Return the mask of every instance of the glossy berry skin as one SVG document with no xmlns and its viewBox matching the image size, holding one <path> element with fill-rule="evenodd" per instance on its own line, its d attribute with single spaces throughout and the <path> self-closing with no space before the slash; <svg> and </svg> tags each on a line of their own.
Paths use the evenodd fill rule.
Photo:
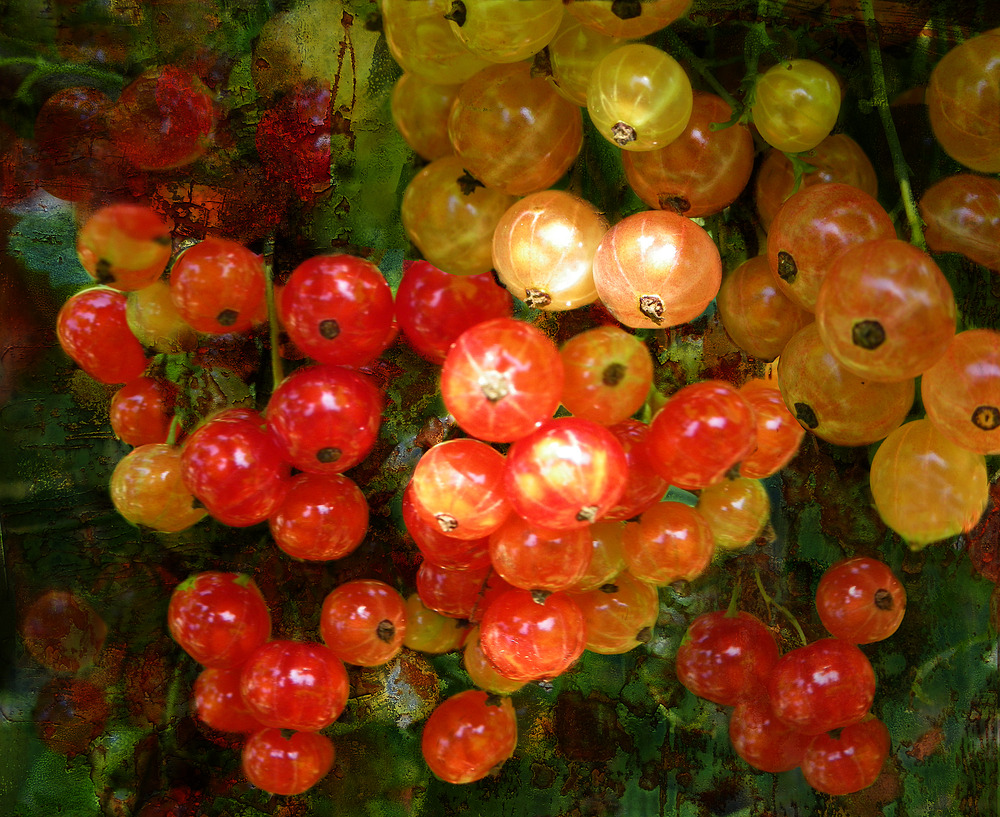
<svg viewBox="0 0 1000 817">
<path fill-rule="evenodd" d="M 504 488 L 505 457 L 487 444 L 473 439 L 456 439 L 434 445 L 418 462 L 411 479 L 413 505 L 425 523 L 437 526 L 442 533 L 460 539 L 473 540 L 488 536 L 503 524 L 511 510 Z"/>
<path fill-rule="evenodd" d="M 815 148 L 805 153 L 801 158 L 813 168 L 802 174 L 799 188 L 795 187 L 795 172 L 791 160 L 782 152 L 773 148 L 767 152 L 757 174 L 754 190 L 756 207 L 764 229 L 769 230 L 774 217 L 781 206 L 796 190 L 815 185 L 834 182 L 848 184 L 865 192 L 874 198 L 878 197 L 878 179 L 874 166 L 858 143 L 845 133 L 836 133 L 827 137 Z"/>
<path fill-rule="evenodd" d="M 823 65 L 813 60 L 794 59 L 770 68 L 758 81 L 755 87 L 755 100 L 752 108 L 753 120 L 761 136 L 767 143 L 784 152 L 798 152 L 813 149 L 828 136 L 837 120 L 841 103 L 840 87 L 836 76 Z"/>
<path fill-rule="evenodd" d="M 594 590 L 581 594 L 570 594 L 583 613 L 586 625 L 586 649 L 601 654 L 622 654 L 650 640 L 659 612 L 659 598 L 656 588 L 631 576 L 628 572 L 624 571 L 613 580 Z"/>
<path fill-rule="evenodd" d="M 269 637 L 271 630 L 270 616 L 262 595 L 253 580 L 244 574 L 213 572 L 203 572 L 189 577 L 174 590 L 168 607 L 168 627 L 173 638 L 196 661 L 204 666 L 225 669 L 239 668 Z"/>
<path fill-rule="evenodd" d="M 812 323 L 797 332 L 786 346 L 781 355 L 779 385 L 785 405 L 801 426 L 822 439 L 837 445 L 848 446 L 868 445 L 884 438 L 904 421 L 914 403 L 915 383 L 911 380 L 883 383 L 866 380 L 849 371 L 823 344 L 816 324 Z"/>
<path fill-rule="evenodd" d="M 752 693 L 743 696 L 736 704 L 729 721 L 729 737 L 734 749 L 739 756 L 753 767 L 762 771 L 776 773 L 792 770 L 800 765 L 807 748 L 814 738 L 809 735 L 804 735 L 780 720 L 775 714 L 765 689 L 761 686 L 756 694 Z"/>
<path fill-rule="evenodd" d="M 757 442 L 755 450 L 740 463 L 740 474 L 745 477 L 760 479 L 770 476 L 784 468 L 797 454 L 805 431 L 785 405 L 780 390 L 772 382 L 761 379 L 747 381 L 740 389 L 740 393 L 753 409 L 756 418 Z"/>
<path fill-rule="evenodd" d="M 896 239 L 896 233 L 892 220 L 877 200 L 863 191 L 845 184 L 829 183 L 803 188 L 790 197 L 776 214 L 767 238 L 767 257 L 776 285 L 791 300 L 805 310 L 814 311 L 821 284 L 834 261 L 843 253 L 855 246 L 877 239 Z"/>
<path fill-rule="evenodd" d="M 958 252 L 975 262 L 1000 273 L 1000 178 L 963 173 L 944 178 L 934 184 L 924 193 L 919 202 L 920 215 L 926 223 L 925 236 L 928 247 L 932 252 Z"/>
<path fill-rule="evenodd" d="M 452 148 L 447 132 L 447 121 L 451 106 L 458 94 L 460 84 L 444 85 L 428 82 L 415 73 L 405 72 L 394 84 L 391 99 L 391 114 L 393 123 L 409 147 L 422 158 L 431 161 L 452 154 Z M 383 9 L 383 23 L 385 18 Z"/>
<path fill-rule="evenodd" d="M 391 291 L 378 267 L 363 259 L 350 255 L 314 256 L 294 269 L 282 293 L 280 315 L 290 338 L 306 355 L 321 363 L 354 366 L 366 364 L 379 355 L 391 341 L 394 309 Z"/>
<path fill-rule="evenodd" d="M 171 224 L 149 207 L 121 203 L 101 208 L 91 215 L 81 227 L 77 236 L 77 251 L 81 264 L 97 282 L 122 291 L 138 290 L 150 285 L 158 279 L 165 269 L 172 253 Z"/>
<path fill-rule="evenodd" d="M 820 288 L 816 304 L 816 321 L 822 341 L 844 366 L 857 375 L 874 381 L 891 382 L 915 378 L 938 360 L 955 334 L 956 306 L 951 287 L 938 266 L 928 254 L 908 243 L 897 239 L 868 241 L 843 253 L 831 266 Z"/>
<path fill-rule="evenodd" d="M 479 621 L 491 597 L 495 596 L 498 588 L 502 592 L 511 587 L 489 565 L 465 569 L 445 568 L 425 560 L 418 570 L 416 577 L 416 588 L 422 602 L 430 609 L 449 617 Z"/>
<path fill-rule="evenodd" d="M 426 522 L 417 509 L 413 499 L 412 479 L 404 489 L 402 500 L 402 513 L 404 526 L 423 556 L 425 560 L 445 568 L 456 569 L 479 569 L 489 567 L 488 537 L 472 540 L 465 540 L 444 534 L 435 519 L 433 523 Z"/>
<path fill-rule="evenodd" d="M 904 424 L 888 435 L 873 457 L 870 472 L 870 485 L 875 505 L 883 521 L 915 549 L 969 530 L 977 523 L 986 508 L 989 496 L 985 457 L 958 446 L 938 431 L 930 420 L 922 419 Z"/>
<path fill-rule="evenodd" d="M 486 186 L 512 196 L 521 196 L 551 188 L 566 172 L 578 156 L 583 140 L 582 115 L 580 109 L 560 96 L 545 79 L 532 77 L 528 62 L 489 65 L 464 83 L 449 116 L 449 137 L 463 167 L 477 180 Z"/>
<path fill-rule="evenodd" d="M 561 403 L 575 416 L 609 426 L 625 421 L 642 407 L 653 381 L 653 361 L 643 341 L 619 327 L 609 325 L 587 330 L 576 335 L 564 343 L 560 350 L 565 376 Z"/>
<path fill-rule="evenodd" d="M 509 698 L 492 696 L 481 690 L 469 690 L 452 696 L 436 707 L 425 724 L 421 740 L 421 750 L 427 765 L 438 778 L 453 784 L 469 783 L 482 779 L 513 754 L 517 741 L 517 725 L 513 706 Z"/>
<path fill-rule="evenodd" d="M 368 530 L 369 510 L 366 498 L 355 482 L 340 474 L 317 474 L 301 473 L 294 476 L 281 502 L 269 518 L 269 524 L 272 535 L 279 548 L 293 558 L 312 560 L 329 560 L 341 558 L 352 552 L 361 544 Z"/>
<path fill-rule="evenodd" d="M 116 435 L 124 442 L 135 447 L 155 443 L 166 443 L 168 436 L 178 389 L 172 382 L 148 377 L 139 377 L 123 386 L 113 395 L 109 411 L 109 422 Z"/>
<path fill-rule="evenodd" d="M 566 191 L 543 190 L 520 199 L 505 212 L 497 224 L 493 238 L 493 263 L 498 279 L 512 294 L 532 307 L 548 311 L 567 311 L 593 302 L 598 298 L 593 279 L 593 256 L 608 227 L 607 220 L 591 203 Z"/>
<path fill-rule="evenodd" d="M 346 663 L 363 666 L 376 666 L 386 663 L 400 651 L 407 631 L 406 602 L 397 591 L 383 582 L 374 580 L 356 580 L 343 583 L 330 592 L 324 600 L 320 616 L 320 633 L 327 646 Z"/>
<path fill-rule="evenodd" d="M 718 312 L 727 334 L 740 349 L 762 360 L 772 360 L 780 354 L 785 345 L 796 332 L 813 320 L 812 314 L 791 300 L 778 286 L 771 272 L 766 255 L 759 255 L 747 260 L 723 278 L 716 301 Z"/>
<path fill-rule="evenodd" d="M 365 458 L 374 444 L 380 426 L 383 401 L 381 393 L 371 380 L 364 375 L 340 366 L 316 365 L 298 369 L 288 376 L 272 394 L 267 411 L 267 425 L 276 438 L 283 456 L 295 467 L 310 473 L 340 473 L 356 465 Z"/>
<path fill-rule="evenodd" d="M 587 109 L 592 122 L 604 138 L 625 151 L 647 151 L 662 148 L 674 142 L 687 126 L 692 114 L 693 94 L 689 78 L 681 65 L 665 51 L 646 43 L 626 43 L 607 53 L 595 67 L 588 86 Z"/>
<path fill-rule="evenodd" d="M 721 211 L 737 198 L 749 182 L 753 169 L 754 147 L 752 136 L 747 126 L 739 123 L 721 130 L 712 130 L 713 123 L 725 123 L 731 119 L 731 108 L 724 100 L 713 94 L 694 92 L 691 117 L 684 131 L 668 145 L 652 151 L 623 151 L 622 160 L 627 181 L 638 196 L 651 208 L 670 210 L 691 218 L 714 214 Z"/>
<path fill-rule="evenodd" d="M 441 392 L 446 408 L 469 435 L 489 442 L 511 442 L 527 435 L 552 416 L 558 407 L 564 380 L 563 368 L 558 348 L 545 334 L 533 326 L 513 319 L 499 318 L 478 324 L 460 335 L 448 352 L 441 372 Z"/>
<path fill-rule="evenodd" d="M 286 738 L 281 729 L 269 728 L 255 733 L 247 740 L 242 752 L 242 766 L 244 773 L 251 784 L 264 791 L 281 795 L 297 795 L 309 790 L 327 775 L 332 767 L 335 754 L 334 746 L 327 736 L 314 732 L 297 732 Z"/>
<path fill-rule="evenodd" d="M 689 490 L 697 490 L 722 480 L 728 471 L 753 451 L 756 444 L 756 423 L 753 410 L 736 389 L 724 382 L 707 380 L 691 384 L 678 390 L 652 419 L 647 440 L 649 459 L 657 473 L 671 484 Z"/>
<path fill-rule="evenodd" d="M 624 522 L 604 519 L 592 524 L 588 530 L 592 545 L 592 552 L 589 564 L 585 573 L 568 591 L 572 593 L 586 593 L 610 582 L 626 569 L 623 552 L 623 537 L 626 526 Z"/>
<path fill-rule="evenodd" d="M 817 735 L 859 722 L 868 712 L 873 702 L 876 684 L 874 672 L 868 658 L 857 646 L 835 638 L 825 638 L 783 654 L 774 666 L 767 680 L 769 695 L 776 714 L 781 720 L 806 734 Z"/>
<path fill-rule="evenodd" d="M 240 689 L 243 699 L 252 712 L 265 726 L 303 731 L 318 731 L 333 723 L 345 708 L 349 690 L 349 680 L 342 661 L 327 647 L 321 644 L 274 639 L 261 646 L 248 658 L 241 671 Z"/>
<path fill-rule="evenodd" d="M 171 298 L 182 318 L 197 331 L 212 334 L 223 334 L 246 331 L 252 324 L 257 312 L 265 297 L 265 280 L 262 258 L 236 242 L 226 239 L 210 237 L 184 251 L 175 262 L 170 275 Z"/>
<path fill-rule="evenodd" d="M 936 363 L 924 372 L 921 381 L 921 397 L 929 419 L 950 440 L 971 451 L 982 454 L 1000 454 L 1000 332 L 990 329 L 972 329 L 957 334 Z"/>
<path fill-rule="evenodd" d="M 141 376 L 148 362 L 141 346 L 129 328 L 126 318 L 126 299 L 124 294 L 110 289 L 99 287 L 82 291 L 68 299 L 59 311 L 56 322 L 57 337 L 62 348 L 85 372 L 95 379 L 108 384 L 127 383 Z"/>
<path fill-rule="evenodd" d="M 205 668 L 199 675 L 195 682 L 193 690 L 194 709 L 199 719 L 209 726 L 220 731 L 249 734 L 256 732 L 264 728 L 263 724 L 257 719 L 243 701 L 240 691 L 240 669 Z"/>
<path fill-rule="evenodd" d="M 136 448 L 119 461 L 112 474 L 109 488 L 112 501 L 119 513 L 132 524 L 163 532 L 175 533 L 191 527 L 206 516 L 205 508 L 195 506 L 194 497 L 183 481 L 182 454 L 181 448 L 163 443 L 150 443 Z"/>
<path fill-rule="evenodd" d="M 722 705 L 733 706 L 767 680 L 778 659 L 778 647 L 771 632 L 759 619 L 741 610 L 730 616 L 725 609 L 701 615 L 692 622 L 678 650 L 675 664 L 678 680 L 695 695 Z"/>
<path fill-rule="evenodd" d="M 897 630 L 904 616 L 906 605 L 906 594 L 902 585 L 885 563 L 866 557 L 854 557 L 834 563 L 824 573 L 817 587 L 816 596 L 817 612 L 824 626 L 835 637 L 856 644 L 872 643 L 889 637 Z"/>
<path fill-rule="evenodd" d="M 585 620 L 580 609 L 566 593 L 557 593 L 538 596 L 527 590 L 515 588 L 498 595 L 486 609 L 480 625 L 480 642 L 485 656 L 498 672 L 511 679 L 525 681 L 554 678 L 570 667 L 580 656 L 585 648 L 586 638 Z"/>
<path fill-rule="evenodd" d="M 582 578 L 592 559 L 593 543 L 588 528 L 576 528 L 568 530 L 553 530 L 532 525 L 513 513 L 489 538 L 490 562 L 499 575 L 513 586 L 531 590 L 537 589 L 550 591 L 567 590 Z"/>
<path fill-rule="evenodd" d="M 822 734 L 815 737 L 804 754 L 801 765 L 806 780 L 815 790 L 834 795 L 843 795 L 859 791 L 873 784 L 879 776 L 890 751 L 891 741 L 889 731 L 883 722 L 873 717 L 859 723 L 847 726 L 836 737 L 832 734 Z"/>
<path fill-rule="evenodd" d="M 449 13 L 445 15 L 455 36 L 473 54 L 492 63 L 511 63 L 523 61 L 541 50 L 553 37 L 563 16 L 561 0 L 469 0 L 460 14 Z"/>
<path fill-rule="evenodd" d="M 539 526 L 557 529 L 583 528 L 605 515 L 619 501 L 627 475 L 627 462 L 621 445 L 611 432 L 594 422 L 573 417 L 548 420 L 532 433 L 516 441 L 507 454 L 505 480 L 506 491 L 513 510 L 525 519 Z"/>
<path fill-rule="evenodd" d="M 492 267 L 492 238 L 497 224 L 502 216 L 515 201 L 515 197 L 493 187 L 471 186 L 464 180 L 467 175 L 462 158 L 451 154 L 432 162 L 418 172 L 406 187 L 401 201 L 400 216 L 406 235 L 418 248 L 426 261 L 449 273 L 457 275 L 472 275 L 489 274 Z M 413 0 L 402 0 L 409 4 Z"/>
<path fill-rule="evenodd" d="M 482 652 L 479 634 L 479 628 L 475 626 L 470 633 L 463 651 L 463 664 L 473 683 L 478 688 L 490 693 L 502 695 L 507 695 L 523 687 L 527 682 L 509 679 L 498 673 Z"/>
<path fill-rule="evenodd" d="M 699 496 L 697 507 L 711 528 L 716 547 L 726 550 L 737 550 L 747 547 L 760 535 L 770 518 L 770 499 L 761 481 L 740 476 L 733 479 L 725 479 L 703 489 Z"/>
<path fill-rule="evenodd" d="M 664 28 L 685 14 L 689 6 L 688 0 L 651 0 L 641 5 L 640 12 L 633 17 L 626 13 L 623 17 L 620 9 L 610 0 L 572 0 L 566 6 L 568 11 L 586 26 L 609 36 L 633 39 L 640 39 Z"/>
<path fill-rule="evenodd" d="M 622 494 L 617 503 L 605 516 L 604 520 L 627 520 L 640 515 L 656 504 L 665 496 L 670 484 L 658 474 L 649 460 L 646 448 L 646 443 L 649 427 L 644 423 L 630 418 L 609 427 L 609 431 L 615 436 L 622 445 L 628 465 L 626 483 Z"/>
<path fill-rule="evenodd" d="M 933 69 L 927 89 L 926 100 L 932 131 L 943 149 L 953 158 L 967 167 L 982 173 L 1000 173 L 1000 69 L 997 65 L 996 56 L 1000 41 L 1000 27 L 969 38 L 949 51 Z"/>
<path fill-rule="evenodd" d="M 463 332 L 479 323 L 495 318 L 511 318 L 513 310 L 513 301 L 509 292 L 497 285 L 490 274 L 459 276 L 443 271 L 426 261 L 404 262 L 403 276 L 395 296 L 396 315 L 401 331 L 420 356 L 436 364 L 443 364 L 450 346 Z"/>
<path fill-rule="evenodd" d="M 599 245 L 594 258 L 594 279 L 600 300 L 621 324 L 635 328 L 666 328 L 689 322 L 698 317 L 717 295 L 722 280 L 722 265 L 717 246 L 705 230 L 693 221 L 674 212 L 655 210 L 628 215 L 609 230 Z"/>
<path fill-rule="evenodd" d="M 441 654 L 461 648 L 465 644 L 471 629 L 460 621 L 440 614 L 424 605 L 416 592 L 406 598 L 406 615 L 407 625 L 403 645 L 412 650 L 433 654 Z"/>
<path fill-rule="evenodd" d="M 690 581 L 701 575 L 707 568 L 715 551 L 712 531 L 702 514 L 696 509 L 680 502 L 662 501 L 645 510 L 638 521 L 627 523 L 623 535 L 623 555 L 629 571 L 638 578 L 657 586 L 665 586 L 681 580 Z"/>
<path fill-rule="evenodd" d="M 184 483 L 193 495 L 199 499 L 212 516 L 225 524 L 244 527 L 266 520 L 278 506 L 288 485 L 289 468 L 274 438 L 268 431 L 261 416 L 250 409 L 224 409 L 190 435 L 182 449 L 181 462 Z"/>
</svg>

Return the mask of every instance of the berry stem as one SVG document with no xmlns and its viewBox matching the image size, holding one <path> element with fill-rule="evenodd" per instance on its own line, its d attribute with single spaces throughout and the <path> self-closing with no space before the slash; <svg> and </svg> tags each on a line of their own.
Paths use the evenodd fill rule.
<svg viewBox="0 0 1000 817">
<path fill-rule="evenodd" d="M 755 579 L 758 589 L 766 604 L 772 605 L 786 616 L 793 626 L 798 634 L 803 646 L 808 645 L 808 641 L 799 623 L 793 614 L 784 606 L 780 604 L 768 595 L 764 587 L 758 570 L 755 568 L 754 573 Z"/>
<path fill-rule="evenodd" d="M 81 76 L 96 85 L 110 85 L 120 90 L 124 84 L 122 77 L 116 73 L 82 64 L 70 63 L 60 64 L 50 62 L 41 57 L 7 57 L 0 60 L 0 69 L 15 65 L 32 65 L 36 67 L 28 73 L 20 83 L 14 96 L 17 101 L 27 104 L 31 104 L 30 89 L 39 80 L 62 74 L 69 74 Z"/>
<path fill-rule="evenodd" d="M 166 443 L 167 445 L 172 446 L 176 445 L 177 438 L 181 425 L 180 415 L 176 412 L 172 417 L 168 432 Z"/>
<path fill-rule="evenodd" d="M 860 5 L 865 21 L 873 93 L 871 104 L 878 110 L 889 146 L 895 175 L 900 188 L 902 200 L 911 232 L 911 243 L 926 251 L 926 244 L 922 227 L 922 221 L 918 212 L 910 181 L 910 173 L 904 157 L 895 124 L 891 114 L 872 0 L 861 0 Z"/>
<path fill-rule="evenodd" d="M 934 655 L 916 668 L 911 686 L 911 695 L 926 704 L 933 704 L 932 700 L 923 692 L 922 683 L 928 675 L 940 666 L 948 663 L 958 652 L 970 649 L 981 644 L 987 644 L 996 649 L 996 637 L 991 634 L 973 636 Z"/>
<path fill-rule="evenodd" d="M 706 62 L 694 54 L 687 44 L 672 29 L 668 28 L 664 31 L 671 51 L 675 52 L 682 60 L 690 64 L 694 69 L 731 108 L 734 116 L 738 116 L 742 109 L 742 105 L 733 97 L 708 69 Z"/>
<path fill-rule="evenodd" d="M 273 275 L 273 258 L 275 241 L 273 231 L 265 240 L 263 252 L 263 257 L 266 286 L 266 296 L 269 331 L 270 359 L 272 371 L 272 390 L 277 389 L 283 379 L 283 365 L 280 353 L 279 326 L 274 292 Z"/>
</svg>

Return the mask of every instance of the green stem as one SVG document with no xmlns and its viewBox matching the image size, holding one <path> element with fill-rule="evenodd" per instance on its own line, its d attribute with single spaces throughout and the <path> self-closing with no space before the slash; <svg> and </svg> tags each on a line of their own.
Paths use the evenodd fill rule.
<svg viewBox="0 0 1000 817">
<path fill-rule="evenodd" d="M 741 109 L 741 105 L 710 72 L 705 61 L 695 55 L 687 45 L 680 38 L 674 30 L 667 28 L 665 34 L 671 50 L 682 59 L 691 65 L 694 69 L 730 107 L 734 114 Z"/>
<path fill-rule="evenodd" d="M 274 236 L 273 232 L 265 241 L 263 257 L 266 282 L 266 295 L 269 329 L 270 357 L 272 372 L 272 388 L 276 390 L 283 380 L 283 365 L 280 353 L 279 326 L 274 293 L 273 275 Z"/>
<path fill-rule="evenodd" d="M 168 436 L 165 444 L 172 446 L 176 445 L 177 438 L 181 425 L 180 414 L 175 413 L 172 417 L 168 432 Z"/>
<path fill-rule="evenodd" d="M 36 67 L 22 80 L 15 94 L 15 99 L 26 104 L 31 102 L 29 92 L 32 86 L 38 81 L 45 78 L 62 74 L 73 74 L 88 78 L 98 84 L 110 84 L 118 88 L 124 86 L 124 80 L 119 74 L 87 65 L 72 63 L 52 63 L 40 57 L 8 57 L 0 60 L 0 69 L 10 65 L 24 64 Z"/>
<path fill-rule="evenodd" d="M 914 673 L 914 679 L 911 685 L 911 695 L 926 703 L 932 703 L 922 691 L 922 683 L 927 675 L 952 658 L 960 651 L 970 649 L 979 644 L 987 643 L 991 645 L 996 645 L 996 637 L 990 634 L 974 636 L 934 655 L 919 666 Z"/>
<path fill-rule="evenodd" d="M 736 617 L 739 611 L 738 604 L 739 597 L 740 595 L 741 585 L 737 583 L 734 587 L 726 613 L 726 617 Z"/>
<path fill-rule="evenodd" d="M 860 4 L 865 21 L 873 87 L 872 105 L 878 110 L 889 146 L 895 175 L 900 188 L 903 204 L 911 232 L 911 243 L 920 248 L 926 250 L 926 245 L 921 221 L 911 187 L 909 169 L 904 158 L 896 127 L 891 115 L 884 72 L 873 7 L 873 0 L 861 0 Z"/>
<path fill-rule="evenodd" d="M 772 605 L 786 616 L 793 626 L 798 634 L 803 646 L 808 645 L 808 641 L 799 623 L 793 614 L 785 607 L 777 602 L 769 596 L 763 586 L 759 571 L 755 568 L 754 573 L 757 586 L 766 604 Z"/>
</svg>

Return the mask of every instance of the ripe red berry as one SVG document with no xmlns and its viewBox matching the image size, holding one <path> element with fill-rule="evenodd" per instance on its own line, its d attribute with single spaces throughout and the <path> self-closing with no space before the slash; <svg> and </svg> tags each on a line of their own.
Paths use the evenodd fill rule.
<svg viewBox="0 0 1000 817">
<path fill-rule="evenodd" d="M 171 597 L 168 610 L 168 627 L 175 641 L 196 661 L 205 666 L 227 669 L 240 667 L 260 645 L 270 637 L 271 627 L 270 616 L 262 595 L 253 580 L 245 574 L 214 572 L 203 572 L 192 576 L 177 586 Z"/>
<path fill-rule="evenodd" d="M 850 794 L 872 785 L 880 774 L 890 749 L 890 734 L 884 723 L 876 718 L 872 717 L 858 723 L 844 727 L 838 735 L 827 733 L 816 736 L 807 749 L 801 763 L 802 770 L 807 782 L 816 790 L 835 795 Z"/>
<path fill-rule="evenodd" d="M 374 580 L 354 580 L 340 585 L 328 594 L 323 603 L 320 619 L 320 632 L 324 642 L 340 659 L 349 664 L 364 666 L 376 666 L 386 663 L 400 651 L 407 631 L 406 603 L 397 591 L 383 582 Z"/>
<path fill-rule="evenodd" d="M 835 637 L 857 644 L 867 644 L 887 638 L 895 632 L 903 618 L 906 606 L 906 593 L 900 582 L 885 563 L 866 557 L 855 557 L 835 563 L 823 574 L 817 587 L 816 600 L 817 612 L 826 629 Z"/>
<path fill-rule="evenodd" d="M 867 657 L 857 646 L 836 638 L 826 638 L 788 652 L 778 660 L 768 678 L 768 690 L 776 715 L 786 723 L 804 733 L 816 735 L 856 723 L 867 714 L 873 701 L 876 683 L 873 669 Z"/>
<path fill-rule="evenodd" d="M 110 384 L 131 382 L 141 375 L 148 364 L 142 347 L 129 328 L 126 318 L 126 298 L 123 293 L 103 287 L 95 287 L 78 293 L 67 300 L 58 313 L 56 325 L 58 339 L 64 351 L 89 375 L 99 381 Z"/>
<path fill-rule="evenodd" d="M 734 706 L 746 695 L 754 692 L 760 684 L 765 683 L 778 659 L 777 645 L 771 632 L 759 619 L 743 611 L 730 615 L 724 609 L 701 615 L 690 625 L 677 653 L 676 668 L 678 680 L 690 691 L 700 697 L 723 705 Z"/>
<path fill-rule="evenodd" d="M 283 640 L 273 640 L 258 647 L 242 667 L 240 684 L 241 696 L 255 717 L 268 727 L 306 731 L 318 731 L 332 724 L 345 708 L 349 692 L 349 680 L 342 661 L 327 647 L 321 644 Z"/>
<path fill-rule="evenodd" d="M 422 753 L 432 772 L 446 782 L 457 784 L 473 782 L 483 778 L 513 754 L 517 740 L 517 726 L 513 706 L 509 698 L 488 694 L 480 690 L 469 690 L 450 697 L 435 708 L 424 727 L 421 742 Z"/>
<path fill-rule="evenodd" d="M 267 792 L 283 795 L 294 795 L 303 793 L 320 781 L 332 768 L 335 752 L 332 742 L 324 735 L 314 732 L 295 732 L 287 738 L 281 729 L 264 729 L 252 735 L 244 746 L 242 754 L 242 768 L 251 784 Z"/>
</svg>

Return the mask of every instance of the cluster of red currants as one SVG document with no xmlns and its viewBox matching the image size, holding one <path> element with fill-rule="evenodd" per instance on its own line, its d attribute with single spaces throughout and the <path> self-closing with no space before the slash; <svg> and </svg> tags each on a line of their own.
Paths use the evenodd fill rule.
<svg viewBox="0 0 1000 817">
<path fill-rule="evenodd" d="M 729 722 L 729 736 L 736 753 L 755 768 L 774 773 L 801 768 L 807 782 L 816 790 L 831 794 L 848 794 L 870 786 L 878 777 L 889 754 L 890 736 L 887 727 L 870 712 L 876 687 L 875 672 L 860 646 L 887 638 L 900 626 L 907 603 L 903 586 L 884 563 L 868 557 L 854 557 L 837 562 L 826 571 L 817 586 L 816 605 L 819 618 L 832 637 L 819 639 L 779 656 L 776 641 L 766 625 L 749 613 L 732 609 L 704 614 L 691 623 L 675 658 L 678 678 L 694 695 L 733 708 Z"/>
<path fill-rule="evenodd" d="M 444 357 L 440 384 L 446 408 L 469 437 L 434 444 L 420 459 L 403 495 L 403 521 L 424 558 L 417 575 L 418 601 L 437 613 L 477 625 L 465 641 L 465 666 L 475 684 L 492 694 L 509 694 L 528 681 L 551 680 L 568 669 L 586 649 L 605 654 L 624 653 L 649 640 L 659 613 L 658 587 L 700 576 L 717 552 L 744 548 L 760 534 L 770 515 L 769 501 L 760 479 L 778 471 L 796 454 L 803 432 L 786 409 L 776 388 L 758 379 L 738 389 L 717 380 L 682 387 L 646 424 L 634 418 L 651 392 L 653 364 L 645 344 L 618 326 L 600 326 L 575 335 L 560 347 L 534 326 L 505 317 L 481 322 L 459 335 Z M 490 755 L 473 778 L 471 769 L 444 773 L 440 759 L 426 758 L 436 774 L 454 783 L 485 776 L 505 756 Z M 670 485 L 700 493 L 696 505 L 662 499 Z M 560 403 L 573 415 L 553 417 Z M 505 455 L 489 443 L 511 444 Z M 495 729 L 509 728 L 499 714 Z M 471 752 L 454 750 L 456 757 L 467 758 Z"/>
<path fill-rule="evenodd" d="M 250 782 L 267 792 L 289 795 L 303 793 L 324 777 L 332 767 L 335 751 L 331 740 L 319 732 L 339 718 L 347 703 L 351 685 L 344 665 L 376 666 L 389 660 L 400 651 L 407 627 L 403 598 L 387 584 L 369 579 L 343 583 L 328 594 L 322 606 L 320 629 L 323 643 L 271 638 L 271 618 L 262 596 L 251 578 L 243 574 L 209 572 L 193 575 L 177 586 L 171 598 L 167 621 L 173 639 L 196 661 L 205 666 L 193 687 L 196 716 L 213 729 L 247 735 L 242 751 L 242 766 Z"/>
</svg>

